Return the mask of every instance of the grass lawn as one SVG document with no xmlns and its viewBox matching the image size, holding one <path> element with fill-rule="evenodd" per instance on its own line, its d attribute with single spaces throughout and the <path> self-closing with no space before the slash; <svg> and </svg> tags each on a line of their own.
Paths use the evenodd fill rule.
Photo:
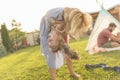
<svg viewBox="0 0 120 80">
<path fill-rule="evenodd" d="M 50 80 L 50 76 L 48 70 L 48 68 L 45 62 L 44 58 L 41 54 L 39 46 L 35 46 L 20 50 L 16 52 L 3 57 L 0 57 L 0 80 Z M 77 50 L 80 54 L 81 60 L 79 61 L 72 60 L 73 62 L 73 64 L 74 70 L 82 76 L 82 79 L 79 80 L 120 80 L 120 73 L 114 72 L 116 71 L 108 70 L 110 71 L 105 71 L 101 68 L 90 69 L 86 70 L 85 65 L 86 64 L 92 64 L 105 63 L 106 65 L 111 67 L 116 66 L 120 66 L 120 60 L 119 62 L 120 56 L 120 51 L 116 51 L 101 53 L 92 55 L 88 54 L 89 53 L 85 51 L 86 43 L 87 45 L 87 39 L 89 38 L 84 38 L 79 41 L 73 42 L 75 41 L 71 41 L 70 46 L 73 49 Z M 70 75 L 67 68 L 67 65 L 63 65 L 60 69 L 57 69 L 57 80 L 78 80 L 71 76 Z"/>
</svg>

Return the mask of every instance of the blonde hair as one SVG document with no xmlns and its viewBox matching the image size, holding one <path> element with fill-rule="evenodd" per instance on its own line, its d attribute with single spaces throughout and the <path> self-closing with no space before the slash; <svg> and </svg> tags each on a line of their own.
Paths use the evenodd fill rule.
<svg viewBox="0 0 120 80">
<path fill-rule="evenodd" d="M 64 7 L 64 15 L 63 13 L 64 20 L 66 24 L 66 27 L 65 28 L 67 32 L 69 32 L 70 35 L 73 35 L 76 39 L 80 39 L 78 38 L 91 27 L 92 23 L 92 16 L 90 14 L 81 12 L 79 9 L 75 8 L 70 8 L 66 7 L 65 9 Z"/>
</svg>

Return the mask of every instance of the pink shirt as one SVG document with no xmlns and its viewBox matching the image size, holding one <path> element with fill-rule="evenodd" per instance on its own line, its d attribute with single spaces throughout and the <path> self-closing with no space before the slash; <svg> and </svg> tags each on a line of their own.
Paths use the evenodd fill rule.
<svg viewBox="0 0 120 80">
<path fill-rule="evenodd" d="M 112 34 L 107 28 L 105 29 L 99 33 L 97 40 L 97 44 L 99 48 L 100 47 L 105 43 L 108 42 L 110 37 Z"/>
</svg>

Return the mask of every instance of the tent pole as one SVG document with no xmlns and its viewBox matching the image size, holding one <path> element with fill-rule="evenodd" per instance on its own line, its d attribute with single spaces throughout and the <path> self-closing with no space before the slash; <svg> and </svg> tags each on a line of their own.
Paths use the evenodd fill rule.
<svg viewBox="0 0 120 80">
<path fill-rule="evenodd" d="M 99 3 L 98 0 L 95 1 L 101 6 L 103 6 L 103 5 L 105 1 L 106 0 L 103 0 L 102 4 Z"/>
</svg>

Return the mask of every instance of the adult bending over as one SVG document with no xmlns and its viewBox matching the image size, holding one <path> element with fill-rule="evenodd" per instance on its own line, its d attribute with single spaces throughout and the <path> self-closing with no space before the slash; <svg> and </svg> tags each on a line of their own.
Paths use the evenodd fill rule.
<svg viewBox="0 0 120 80">
<path fill-rule="evenodd" d="M 56 8 L 49 10 L 41 20 L 40 29 L 40 35 L 41 50 L 45 57 L 49 70 L 52 80 L 56 80 L 56 69 L 61 67 L 63 65 L 64 61 L 64 58 L 68 66 L 68 69 L 71 75 L 72 75 L 79 78 L 80 76 L 80 75 L 74 72 L 73 69 L 72 62 L 70 58 L 65 54 L 64 55 L 64 50 L 60 50 L 56 52 L 52 52 L 49 48 L 48 43 L 48 37 L 50 38 L 52 37 L 48 36 L 51 30 L 52 22 L 53 24 L 52 20 L 55 19 L 57 24 L 57 22 L 64 22 L 65 24 L 64 29 L 63 27 L 64 35 L 69 35 L 73 38 L 75 39 L 79 39 L 79 37 L 87 32 L 88 30 L 91 26 L 92 22 L 92 18 L 88 13 L 84 13 L 79 10 L 80 9 L 74 8 L 64 7 L 66 8 Z"/>
</svg>

